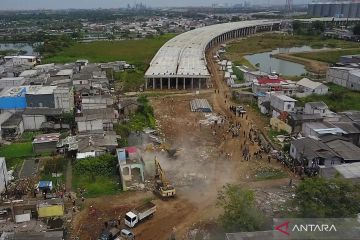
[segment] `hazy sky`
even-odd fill
[[[208,6],[214,3],[226,3],[230,4],[241,3],[245,0],[181,0],[0,0],[0,10],[25,9],[55,9],[78,8],[113,8],[126,7],[128,3],[132,5],[136,2],[138,3],[142,2],[149,6],[159,7],[160,6]],[[286,0],[247,0],[248,2],[255,3],[261,3],[268,4],[268,2],[275,4],[285,4]],[[303,3],[308,2],[308,0],[294,0],[294,3]]]

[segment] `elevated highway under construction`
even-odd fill
[[[200,89],[209,86],[211,76],[207,64],[205,54],[207,49],[232,39],[244,37],[260,32],[275,31],[280,30],[281,20],[254,20],[212,25],[192,30],[179,35],[170,40],[162,46],[152,60],[148,69],[145,74],[145,89],[152,89]]]

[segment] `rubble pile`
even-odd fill
[[[212,125],[216,123],[217,124],[221,124],[225,122],[224,118],[222,116],[212,113],[207,113],[209,114],[204,114],[205,119],[200,120],[199,122],[202,126],[203,125],[207,126]]]
[[[175,181],[177,186],[191,186],[197,184],[203,184],[206,182],[207,178],[207,176],[203,174],[199,173],[185,173],[184,175],[179,178]]]
[[[284,204],[295,196],[292,188],[287,186],[285,186],[279,191],[272,191],[256,190],[256,205],[263,211],[268,215],[273,215],[273,214],[284,210]]]

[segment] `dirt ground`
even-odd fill
[[[248,136],[250,129],[258,131],[267,127],[267,123],[263,122],[254,110],[248,109],[247,117],[235,117],[229,110],[230,104],[230,92],[222,78],[222,73],[217,72],[217,67],[212,58],[208,57],[208,61],[214,85],[214,90],[197,94],[172,95],[164,97],[152,98],[151,103],[154,108],[159,130],[171,146],[182,149],[177,159],[169,159],[164,152],[156,153],[167,176],[177,189],[177,198],[166,201],[157,199],[151,192],[129,192],[114,196],[86,200],[83,210],[77,213],[72,223],[72,236],[77,236],[81,239],[97,239],[106,219],[122,219],[125,213],[148,198],[153,198],[158,210],[153,217],[133,229],[138,239],[145,240],[168,240],[174,228],[178,239],[186,239],[187,233],[200,222],[210,222],[217,218],[222,210],[216,207],[217,192],[227,183],[234,183],[244,185],[257,191],[265,198],[281,192],[288,186],[289,178],[261,181],[255,181],[256,170],[262,167],[283,168],[280,164],[273,160],[269,163],[266,154],[260,159],[251,158],[246,162],[241,155],[245,144],[249,148],[252,155],[259,149],[258,143],[252,144],[243,136]],[[213,107],[213,112],[223,119],[225,123],[214,125],[207,125],[207,118],[204,113],[190,112],[190,99],[203,98],[208,100]],[[239,137],[233,137],[228,131],[230,126],[235,123],[241,125]],[[207,56],[213,56],[212,52]],[[215,93],[216,89],[220,93]]]

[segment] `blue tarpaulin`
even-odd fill
[[[52,181],[39,181],[38,186],[39,189],[46,189],[46,188],[51,190],[52,188]]]

